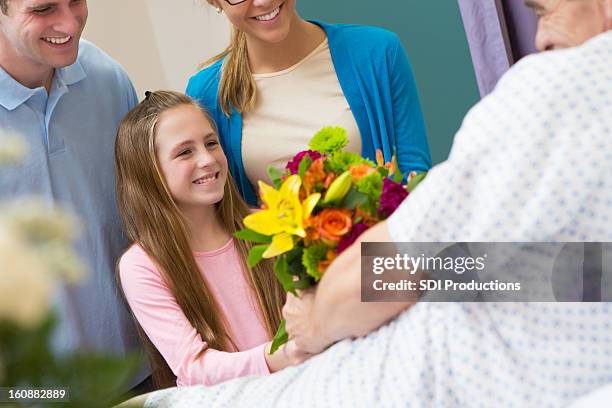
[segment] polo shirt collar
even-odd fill
[[[36,89],[28,88],[17,81],[7,73],[4,69],[0,67],[0,105],[10,111],[15,109],[24,103],[36,93]],[[78,58],[75,63],[67,67],[56,69],[53,82],[61,87],[66,87],[74,84],[86,78],[86,74]]]
[[[61,68],[56,71],[56,78],[59,77],[67,87],[68,86],[72,85],[86,78],[86,74],[78,58],[75,63],[67,67]]]

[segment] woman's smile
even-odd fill
[[[261,23],[268,24],[277,20],[284,4],[284,2],[278,6],[274,9],[264,14],[262,14],[252,17],[252,19],[256,20],[256,21]]]

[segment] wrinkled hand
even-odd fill
[[[313,321],[312,316],[315,294],[315,289],[310,289],[298,292],[299,298],[289,293],[287,299],[282,311],[284,319],[286,320],[286,330],[291,341],[293,341],[296,347],[303,352],[314,354],[321,353],[329,344],[318,333]]]

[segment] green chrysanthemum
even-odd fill
[[[343,127],[328,127],[323,128],[313,136],[309,144],[309,148],[315,151],[317,151],[323,154],[330,154],[334,152],[339,151],[345,147],[349,143],[347,132]]]
[[[302,262],[305,268],[307,273],[311,276],[317,281],[321,278],[321,274],[318,269],[318,265],[322,260],[326,259],[327,253],[327,246],[323,244],[316,244],[309,247],[305,248],[302,256]]]
[[[374,172],[369,175],[361,179],[355,184],[358,191],[368,196],[368,202],[361,208],[375,216],[379,203],[380,197],[382,193],[383,185],[383,180],[382,175],[378,172]]]
[[[350,166],[355,166],[361,164],[365,164],[370,165],[374,168],[374,163],[371,161],[362,157],[361,155],[350,152],[338,151],[330,155],[325,162],[325,170],[332,173],[340,174],[348,170]]]

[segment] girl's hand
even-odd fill
[[[297,346],[294,341],[290,340],[281,346],[274,354],[270,354],[271,342],[268,343],[265,349],[265,359],[270,372],[273,373],[290,366],[297,365],[308,359],[312,354],[305,352],[298,347]]]
[[[327,341],[318,333],[313,321],[312,316],[315,294],[315,289],[310,289],[298,292],[299,298],[289,293],[285,304],[283,308],[283,316],[286,321],[285,327],[291,341],[292,340],[297,348],[303,352],[314,354],[318,354],[332,343]]]
[[[312,356],[313,354],[307,352],[299,348],[293,340],[290,340],[282,346],[283,348],[282,352],[286,355],[288,361],[291,366],[300,364]]]

